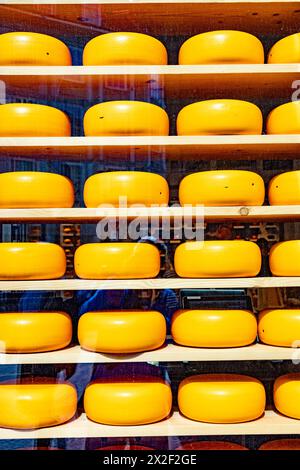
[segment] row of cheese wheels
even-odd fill
[[[264,385],[256,378],[235,374],[202,374],[186,378],[179,385],[177,400],[180,412],[186,417],[196,421],[212,423],[237,423],[250,421],[261,417],[265,411],[266,397]],[[89,419],[99,424],[126,426],[147,424],[160,421],[168,417],[172,409],[172,392],[169,383],[157,377],[148,376],[131,378],[122,377],[108,379],[102,378],[91,383],[86,387],[84,395],[84,409]],[[75,416],[77,408],[77,393],[75,388],[70,382],[58,383],[51,383],[51,379],[21,379],[21,383],[1,383],[0,388],[0,427],[19,429],[31,429],[58,425],[71,419]],[[273,394],[275,408],[282,414],[300,420],[300,373],[282,375],[275,380]]]
[[[216,99],[197,102],[188,105],[181,109],[177,117],[177,135],[185,136],[190,135],[261,135],[263,130],[263,116],[261,110],[254,104],[246,101],[230,99]],[[104,102],[94,105],[85,112],[83,123],[85,136],[149,136],[169,136],[169,117],[164,109],[156,105],[147,102],[122,100]],[[29,103],[10,103],[0,105],[0,137],[32,137],[36,136],[45,137],[71,137],[71,125],[69,117],[59,109],[49,106]],[[300,134],[300,101],[292,101],[276,107],[268,116],[266,122],[266,134]]]
[[[181,205],[230,206],[246,205],[251,206],[259,206],[263,204],[265,199],[265,186],[262,177],[252,171],[236,170],[218,170],[194,173],[184,177],[179,186],[179,201]],[[118,171],[94,174],[85,181],[83,196],[85,205],[89,208],[105,207],[154,206],[167,206],[169,202],[169,187],[166,179],[157,174],[135,171]],[[74,188],[72,182],[67,178],[61,175],[43,172],[9,172],[0,174],[0,208],[69,208],[74,206]],[[291,205],[300,204],[300,170],[285,173],[275,176],[270,182],[268,188],[268,197],[270,205]]]
[[[256,37],[245,32],[230,30],[218,30],[199,34],[190,38],[184,42],[179,51],[178,63],[182,65],[201,64],[263,64],[265,60],[263,43]],[[146,34],[127,32],[116,32],[103,34],[94,38],[88,42],[83,51],[83,65],[165,65],[169,62],[166,48],[159,40]],[[61,41],[49,35],[30,32],[11,32],[0,35],[0,65],[58,65],[72,65],[72,58],[68,47]],[[296,33],[280,40],[272,47],[268,55],[268,63],[295,63],[300,62],[300,33]]]
[[[270,309],[262,311],[259,315],[257,324],[256,316],[250,310],[199,310],[179,310],[174,313],[171,323],[171,331],[173,339],[177,344],[190,347],[213,348],[228,348],[245,346],[253,343],[258,335],[261,342],[273,346],[293,347],[300,339],[300,309]],[[157,311],[119,310],[88,312],[81,316],[78,325],[78,337],[80,345],[83,349],[95,352],[113,354],[129,354],[152,350],[159,348],[165,343],[166,335],[166,322],[164,316]],[[72,337],[72,322],[70,316],[64,312],[11,312],[0,314],[0,353],[35,353],[62,349],[70,344]]]

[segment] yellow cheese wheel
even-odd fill
[[[203,441],[189,442],[181,444],[176,450],[188,450],[186,451],[201,450],[208,451],[219,450],[223,451],[224,450],[240,450],[244,451],[245,450],[250,450],[245,447],[239,444],[233,442],[225,441],[217,441],[211,440],[213,441]]]
[[[268,58],[268,63],[272,64],[287,63],[300,63],[300,33],[296,33],[288,36],[280,40],[274,44],[269,53]]]
[[[76,250],[74,259],[75,271],[78,277],[85,279],[133,279],[152,278],[157,276],[160,270],[160,254],[158,249],[153,245],[146,243],[114,242],[116,243],[99,243],[85,244],[81,246]]]
[[[292,347],[294,343],[300,340],[300,309],[266,309],[259,313],[258,331],[260,340],[264,343],[275,346]]]
[[[121,310],[119,311],[108,311],[90,312],[86,313],[80,318],[78,326],[78,337],[81,347],[88,350],[105,353],[132,353],[156,349],[164,344],[166,336],[166,322],[164,317],[160,312],[154,311]]]
[[[145,34],[129,32],[114,32],[100,35],[94,38],[88,42],[84,49],[83,56],[83,65],[166,65],[168,61],[167,50],[161,42],[155,38]]]
[[[0,105],[0,137],[42,137],[44,136],[55,137],[71,136],[71,125],[69,119],[65,113],[53,107],[43,105],[27,103],[10,103]]]
[[[266,442],[261,445],[258,450],[265,450],[269,451],[274,450],[300,450],[300,439],[294,438],[295,439],[290,438],[292,439],[286,438],[288,439],[278,439]]]
[[[275,276],[300,276],[300,240],[289,240],[291,241],[280,242],[273,245],[270,251],[269,258],[269,263],[271,272]]]
[[[177,117],[177,135],[233,135],[258,134],[262,134],[263,118],[260,109],[255,105],[249,102],[239,100],[225,99],[217,99],[193,103],[182,108]]]
[[[112,425],[139,425],[151,423],[159,421],[165,418],[170,414],[172,405],[172,394],[170,386],[160,378],[147,378],[125,379],[105,380],[105,379],[93,382],[86,388],[84,398],[84,408],[88,418],[98,423]]]
[[[219,30],[217,31],[211,31],[196,35],[184,42],[179,51],[179,64],[183,65],[202,64],[264,64],[264,49],[260,40],[254,36],[245,32],[230,30]]]
[[[296,205],[300,204],[300,171],[298,170],[296,171],[292,171],[280,174],[272,178],[269,184],[268,191],[268,197],[270,205]]]
[[[183,346],[218,348],[246,346],[254,342],[257,334],[257,323],[255,315],[251,312],[246,310],[203,310],[179,310],[173,315],[171,329],[172,336],[175,342]]]
[[[300,134],[300,101],[293,101],[279,106],[273,110],[271,112],[268,116],[266,124],[266,128],[267,134]]]
[[[67,46],[61,41],[51,36],[44,34],[29,32],[12,32],[8,33],[0,34],[0,65],[3,66],[7,65],[42,66],[65,66],[72,65],[72,60],[70,52]]]
[[[167,136],[169,133],[169,119],[167,113],[160,107],[150,103],[138,101],[113,101],[100,103],[93,106],[86,111],[84,118],[84,131],[86,136],[121,136],[132,135],[137,136],[156,135]]]
[[[66,269],[66,258],[64,250],[58,245],[50,243],[34,243],[26,242],[18,243],[0,243],[0,280],[22,280],[55,279],[63,276]]]
[[[75,415],[77,406],[77,395],[75,387],[71,384],[67,382],[63,383],[49,383],[52,381],[40,381],[37,379],[32,383],[28,382],[15,384],[8,383],[0,384],[0,427],[18,429],[33,429],[58,425],[70,420]]]
[[[249,376],[233,374],[205,374],[188,377],[179,384],[178,399],[178,403],[181,413],[188,418],[196,421],[200,421],[212,423],[236,423],[250,421],[258,418],[264,413],[266,399],[265,390],[263,384],[258,380]]]
[[[194,205],[203,204],[206,206],[228,206],[245,205],[254,206],[263,205],[265,194],[264,180],[257,174],[249,171],[235,170],[217,170],[215,171],[207,171],[191,174],[185,177],[181,182],[179,188],[179,201],[182,206],[186,204]]]
[[[108,172],[96,174],[87,179],[84,188],[84,202],[87,207],[98,207],[101,205],[126,206],[130,206],[134,204],[139,204],[148,206],[155,205],[168,205],[169,199],[169,189],[167,181],[160,175],[151,173],[135,171],[119,171],[115,172]]]
[[[72,336],[72,324],[70,316],[66,313],[62,312],[29,312],[17,313],[13,312],[11,313],[0,313],[0,348],[1,352],[12,353],[32,353],[37,352],[52,351],[64,348],[71,342]]]
[[[42,172],[20,171],[22,172],[12,172],[0,174],[0,208],[47,208],[51,207],[62,208],[68,208],[73,206],[74,202],[74,189],[71,181],[67,178],[57,174]]]
[[[261,268],[261,253],[259,248],[255,243],[242,240],[228,240],[224,241],[191,241],[183,243],[176,248],[174,262],[176,272],[180,277],[193,278],[244,277],[252,277],[257,275]]]
[[[279,412],[291,418],[300,419],[300,373],[291,373],[279,377],[275,380],[273,392],[274,405]]]

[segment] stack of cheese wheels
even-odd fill
[[[160,268],[160,255],[159,251],[153,244],[146,243],[115,242],[117,243],[102,243],[86,244],[79,247],[75,253],[74,265],[77,276],[84,279],[133,279],[154,278],[159,274]]]
[[[183,243],[176,248],[174,262],[175,269],[178,276],[188,278],[205,278],[234,277],[252,277],[257,276],[261,268],[261,253],[259,248],[255,243],[241,240],[228,240],[224,241],[191,241]]]
[[[249,345],[255,341],[257,333],[257,323],[255,315],[251,311],[245,310],[208,310],[178,310],[172,317],[171,331],[174,341],[183,346],[216,348],[237,347]]]
[[[98,423],[110,425],[139,425],[151,423],[167,418],[171,411],[172,403],[172,392],[169,384],[159,378],[150,377],[138,378],[101,379],[92,383],[86,388],[84,398],[84,408],[88,418]]]
[[[97,104],[88,109],[84,117],[84,131],[86,136],[124,136],[128,135],[139,136],[153,135],[166,136],[169,134],[169,119],[167,113],[160,107],[150,103],[138,101],[125,101],[113,101]]]
[[[300,171],[298,170],[296,171],[292,171],[280,174],[272,178],[269,184],[268,191],[268,197],[270,205],[296,205],[300,204]]]
[[[56,383],[55,380],[47,378],[21,378],[21,383],[13,383],[9,382],[0,384],[0,427],[18,429],[33,429],[58,425],[68,421],[75,415],[77,407],[77,395],[75,387],[71,384],[67,382]]]
[[[57,174],[42,172],[27,172],[12,172],[0,174],[0,208],[47,208],[51,207],[68,208],[73,206],[74,202],[74,189],[71,181],[67,178]]]
[[[300,276],[300,240],[291,240],[289,241],[279,242],[272,246],[269,256],[269,264],[271,272],[274,276]]]
[[[261,134],[263,126],[263,118],[262,113],[256,105],[245,101],[228,99],[217,99],[198,102],[185,106],[179,113],[177,119],[177,135],[238,135]]]
[[[258,206],[263,204],[265,195],[264,181],[258,174],[249,171],[235,170],[219,170],[217,171],[207,171],[191,174],[185,177],[181,182],[179,188],[179,200],[181,205],[189,204],[192,205],[202,204],[206,206],[232,206],[241,205]]]
[[[61,41],[51,36],[44,34],[29,32],[12,32],[8,33],[0,34],[0,65],[3,66],[7,65],[50,66],[67,66],[72,65],[72,61],[71,54],[67,46]]]
[[[62,277],[65,273],[66,267],[66,258],[64,250],[58,245],[50,243],[37,243],[24,242],[20,243],[0,243],[0,280],[23,280],[54,279]]]
[[[295,33],[280,40],[274,44],[269,53],[268,58],[268,63],[272,64],[287,63],[300,63],[300,33]]]
[[[181,444],[176,450],[185,450],[189,451],[198,450],[206,451],[221,450],[219,451],[227,450],[231,451],[232,450],[241,450],[239,451],[250,450],[247,448],[239,444],[233,442],[225,441],[218,441],[213,440],[209,441],[201,441],[189,442]]]
[[[273,392],[274,405],[279,412],[291,418],[300,419],[300,373],[291,373],[279,377],[275,380]]]
[[[300,334],[300,309],[267,309],[260,312],[259,316],[258,329],[259,337],[262,342],[273,346],[292,347],[299,342]]]
[[[125,206],[130,206],[135,204],[139,204],[147,206],[156,205],[167,205],[169,201],[169,189],[167,181],[160,175],[151,173],[135,171],[119,171],[115,172],[101,173],[92,176],[85,181],[84,192],[84,202],[87,207],[98,207],[102,205]]]
[[[0,313],[0,351],[6,353],[30,353],[50,351],[62,349],[71,343],[72,336],[72,324],[70,316],[66,313],[62,312],[32,312],[16,313],[13,312],[9,313]]]
[[[295,439],[290,438],[292,439],[286,438],[288,439],[279,439],[268,441],[264,443],[260,446],[258,450],[265,450],[269,451],[274,450],[300,450],[300,439],[295,438]]]
[[[160,312],[154,311],[149,311],[121,310],[119,311],[108,311],[90,312],[86,313],[80,318],[78,326],[78,336],[81,347],[88,350],[105,353],[132,353],[156,349],[163,345],[166,335],[166,322],[164,317]]]
[[[205,64],[264,64],[264,49],[260,40],[254,36],[245,32],[230,30],[218,30],[216,31],[211,31],[196,35],[184,42],[180,49],[178,62],[182,65]]]
[[[204,374],[186,378],[180,384],[178,394],[178,402],[179,408],[183,415],[193,420],[214,423],[236,423],[250,421],[259,418],[263,413],[265,409],[266,396],[263,384],[258,380],[248,376],[233,374]]]
[[[0,104],[0,137],[4,137],[8,136],[13,137],[69,137],[71,134],[71,126],[70,121],[65,113],[53,107],[44,105],[25,103]]]
[[[166,65],[168,61],[167,50],[161,42],[155,38],[145,34],[129,32],[114,32],[100,35],[94,38],[88,42],[84,49],[83,56],[83,65]]]
[[[268,116],[266,124],[266,128],[267,134],[300,134],[300,101],[294,101],[292,102],[286,103],[272,110]]]

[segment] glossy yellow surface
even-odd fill
[[[255,105],[246,101],[226,99],[217,99],[197,102],[186,106],[182,108],[177,117],[177,135],[237,135],[262,134],[263,118],[260,109]]]
[[[178,399],[178,403],[181,413],[188,418],[196,421],[200,421],[212,423],[235,423],[251,421],[260,417],[264,413],[266,399],[265,390],[263,384],[258,380],[249,376],[233,374],[203,374],[186,378],[179,384]]]
[[[30,32],[12,32],[8,33],[0,34],[0,65],[3,66],[9,65],[38,66],[65,66],[72,65],[72,60],[70,52],[67,46],[61,41],[49,35]]]
[[[10,313],[0,313],[0,351],[5,353],[32,353],[37,352],[52,351],[64,348],[71,342],[72,336],[72,324],[70,316],[66,313],[62,312],[21,312],[17,313],[14,312]]]
[[[153,278],[157,276],[160,270],[160,254],[158,249],[153,245],[146,243],[114,242],[116,243],[99,243],[85,244],[81,246],[76,250],[74,259],[75,271],[78,277],[85,279],[132,279]]]
[[[260,40],[251,34],[239,31],[229,30],[218,30],[199,34],[188,39],[181,47],[179,53],[179,64],[183,65],[202,64],[264,64],[264,49]]]
[[[88,350],[105,353],[133,353],[157,349],[164,344],[166,336],[166,322],[164,317],[159,311],[128,310],[110,311],[89,312],[84,314],[80,319],[78,325],[78,337],[81,347]]]
[[[294,438],[295,439],[290,438],[292,439],[286,438],[288,439],[277,439],[270,441],[265,442],[260,446],[258,450],[269,450],[267,451],[274,450],[300,450],[300,439]]]
[[[268,56],[268,63],[274,64],[285,63],[300,63],[300,32],[295,34],[291,35],[284,38],[275,43],[271,49]]]
[[[217,170],[215,171],[207,171],[191,174],[185,177],[181,182],[179,188],[179,200],[181,205],[189,204],[193,205],[202,204],[206,206],[234,206],[238,205],[259,206],[263,204],[265,195],[264,181],[258,174],[249,171],[235,170]]]
[[[261,342],[275,346],[294,347],[300,339],[300,309],[267,309],[259,313],[258,331]]]
[[[167,417],[170,413],[172,405],[172,394],[170,386],[162,380],[158,378],[154,378],[134,379],[130,378],[122,381],[100,381],[90,384],[86,389],[84,397],[84,408],[88,418],[98,423],[112,425],[139,425],[151,423],[159,421]]]
[[[195,347],[220,348],[245,346],[254,342],[257,334],[257,323],[255,315],[251,312],[246,310],[205,310],[195,310],[178,310],[172,317],[171,333],[174,341],[181,345]]]
[[[73,206],[74,202],[74,190],[72,182],[67,178],[57,174],[42,172],[21,171],[23,172],[12,172],[0,174],[0,208],[69,208]]]
[[[53,107],[43,105],[27,103],[11,103],[0,105],[0,137],[56,137],[71,136],[71,125],[69,119],[65,113]]]
[[[100,35],[88,42],[84,49],[83,56],[83,65],[166,65],[168,61],[167,52],[166,48],[160,41],[155,38],[145,34],[128,32],[115,32]]]
[[[93,106],[86,111],[84,118],[84,131],[86,136],[119,136],[130,135],[139,136],[152,135],[167,136],[169,133],[169,119],[167,113],[160,107],[150,103],[138,101],[113,101],[100,103]]]
[[[275,380],[274,384],[273,393],[274,404],[277,410],[284,415],[296,419],[300,419],[300,373],[291,373],[279,377]]]
[[[275,276],[300,276],[300,240],[288,240],[290,241],[280,242],[273,245],[270,251],[269,258],[269,264],[271,272]]]
[[[151,173],[135,171],[118,171],[116,172],[106,172],[93,175],[85,181],[84,192],[84,200],[86,207],[97,207],[101,205],[112,205],[117,207],[121,206],[130,206],[134,204],[139,204],[149,206],[153,204],[164,205],[168,205],[169,199],[169,191],[168,182],[160,175]]]
[[[22,280],[55,279],[63,276],[66,269],[66,258],[64,250],[57,244],[36,242],[38,243],[23,242],[19,243],[14,243],[0,243],[0,280]]]
[[[296,205],[300,204],[300,171],[296,170],[280,174],[272,178],[269,184],[268,191],[268,197],[270,205]]]
[[[225,241],[191,241],[183,243],[176,248],[174,259],[174,263],[176,272],[180,277],[193,278],[251,277],[256,276],[259,272],[261,268],[261,253],[259,248],[255,243],[242,240],[227,240]]]
[[[58,425],[70,420],[76,412],[77,404],[77,394],[74,386],[68,383],[41,383],[25,384],[0,384],[0,427],[18,429],[33,429]]]
[[[286,103],[272,110],[267,119],[266,124],[266,128],[267,134],[300,134],[300,101],[294,101],[292,102]]]

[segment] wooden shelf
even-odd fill
[[[216,424],[202,423],[190,420],[175,412],[170,418],[158,423],[136,426],[111,426],[98,424],[87,419],[86,415],[82,414],[77,418],[65,424],[53,427],[29,431],[23,430],[0,429],[0,439],[28,439],[51,438],[66,438],[121,437],[164,436],[197,436],[253,435],[300,434],[300,420],[293,419],[285,417],[273,411],[266,411],[263,417],[252,422],[232,424]]]

